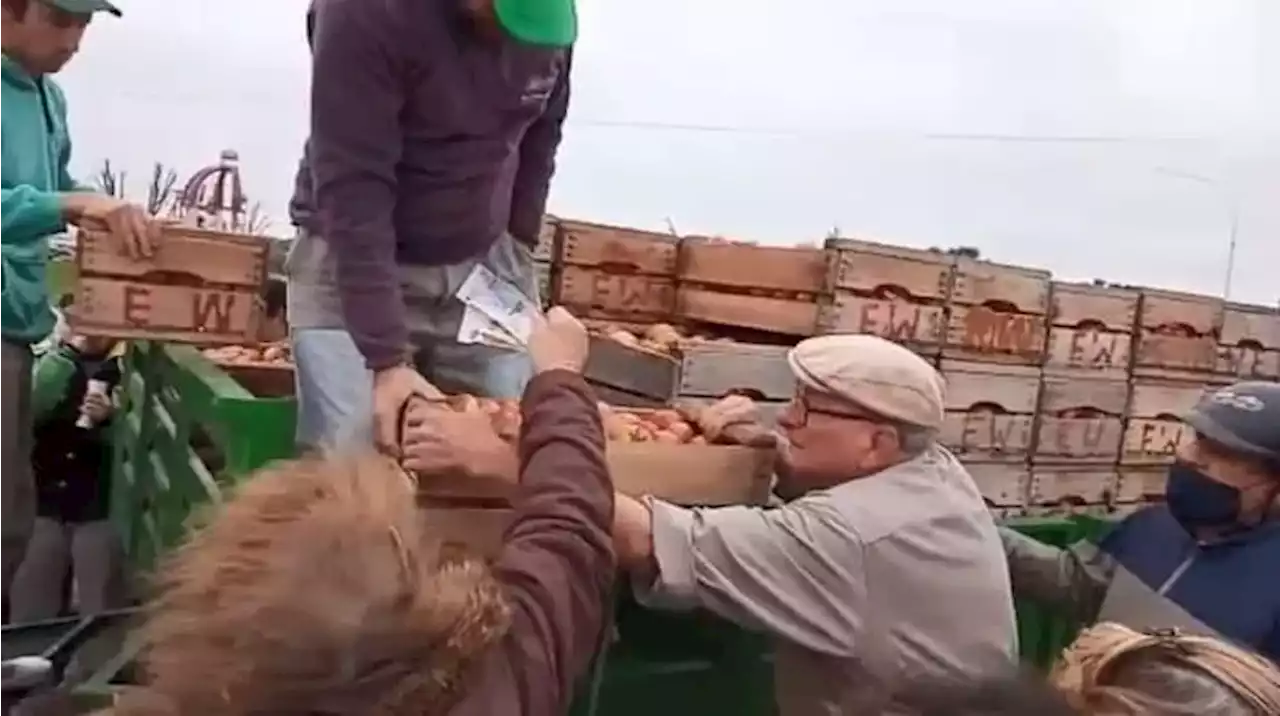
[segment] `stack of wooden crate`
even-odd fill
[[[946,420],[941,439],[967,466],[992,508],[1006,513],[1026,510],[1034,492],[1031,468],[1040,384],[1040,368],[1045,356],[1045,318],[1049,308],[1049,273],[958,256],[948,291],[947,320],[939,367],[947,383]]]
[[[828,239],[823,249],[766,247],[697,237],[684,238],[564,220],[556,222],[551,297],[586,317],[636,325],[664,322],[737,341],[685,343],[675,352],[676,368],[654,366],[652,385],[672,385],[669,399],[706,404],[733,390],[757,397],[767,418],[775,418],[795,390],[785,350],[806,336],[836,333],[870,333],[901,343],[937,366],[949,384],[943,442],[967,464],[992,508],[1008,515],[1129,510],[1162,497],[1165,472],[1179,445],[1190,438],[1180,419],[1207,391],[1240,379],[1280,380],[1280,311],[1191,294],[1107,284],[1055,282],[1047,271],[976,259],[968,256],[853,239]],[[627,392],[646,370],[623,368],[611,372],[628,377]],[[649,402],[666,399],[650,393]]]
[[[1224,315],[1224,303],[1220,298],[1152,289],[1142,289],[1136,326],[1131,371],[1131,398],[1126,421],[1120,465],[1119,501],[1123,503],[1144,502],[1162,495],[1165,472],[1180,446],[1193,436],[1180,418],[1195,405],[1205,392],[1231,380],[1216,373],[1218,346]]]
[[[1043,365],[1031,460],[1032,476],[1028,502],[1029,511],[1052,513],[1082,510],[1107,511],[1116,504],[1120,481],[1117,469],[1130,393],[1128,377],[1131,349],[1140,296],[1136,291],[1103,285],[1054,282],[1051,287],[1051,305],[1047,327],[1047,349]]]

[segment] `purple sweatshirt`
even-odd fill
[[[387,368],[407,359],[409,340],[396,267],[399,263],[433,265],[456,263],[484,253],[505,230],[529,245],[536,243],[569,96],[569,51],[521,45],[512,40],[481,36],[462,13],[462,0],[314,0],[308,22],[313,58],[310,134],[290,211],[296,224],[323,237],[333,249],[345,324],[371,369]]]

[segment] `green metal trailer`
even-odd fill
[[[118,421],[112,509],[133,564],[145,575],[157,558],[181,539],[200,509],[221,502],[221,491],[268,462],[292,455],[295,407],[291,398],[257,397],[191,348],[139,342],[130,347],[125,362],[123,420]],[[732,713],[740,716],[773,715],[771,656],[768,638],[730,625],[706,613],[676,614],[646,610],[622,592],[616,605],[611,635],[572,712],[577,716],[647,716],[678,704],[681,713]],[[1024,661],[1046,668],[1079,628],[1033,604],[1018,605],[1020,648]],[[1048,544],[1063,545],[1096,535],[1106,524],[1096,519],[1042,519],[1011,523],[1014,527]],[[133,652],[126,634],[118,636],[118,654],[104,663],[84,689],[100,694],[120,680]],[[56,626],[40,625],[24,636],[20,626],[5,630],[5,654],[21,638],[32,644],[59,631]]]

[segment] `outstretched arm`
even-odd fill
[[[858,646],[866,600],[863,579],[847,577],[863,570],[863,544],[822,504],[789,505],[781,508],[728,507],[709,509],[687,509],[651,499],[643,502],[619,495],[615,533],[620,562],[636,575],[637,596],[643,603],[667,608],[704,608],[746,627],[769,632],[817,653],[849,657]]]
[[[1012,586],[1015,596],[1029,599],[1065,612],[1079,622],[1092,622],[1096,617],[1107,591],[1115,566],[1114,560],[1091,543],[1083,541],[1064,549],[1044,544],[1006,527],[999,527],[1000,533],[1009,565]]]
[[[494,570],[509,591],[515,611],[511,640],[520,653],[510,659],[526,714],[558,714],[568,709],[576,679],[586,670],[598,644],[613,580],[615,558],[610,533],[614,508],[613,491],[605,460],[605,439],[595,396],[580,375],[564,370],[554,370],[537,375],[527,387],[522,404],[524,426],[520,441],[521,478],[515,518],[504,537],[504,547]]]

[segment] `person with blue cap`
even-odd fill
[[[53,78],[78,51],[85,30],[96,13],[120,16],[120,10],[108,0],[2,0],[3,71],[2,80],[3,128],[2,216],[3,266],[3,420],[0,430],[3,437],[3,585],[6,592],[24,553],[35,518],[35,490],[30,463],[32,434],[31,391],[32,345],[47,337],[55,325],[46,281],[50,237],[64,232],[69,225],[91,225],[110,232],[128,256],[149,256],[160,230],[142,208],[77,183],[67,171],[71,152],[65,96]]]
[[[532,250],[537,244],[569,98],[569,69],[578,26],[574,0],[384,0],[314,0],[307,20],[312,53],[311,127],[289,212],[298,232],[286,264],[299,405],[298,442],[305,448],[332,448],[339,444],[377,442],[391,448],[397,407],[412,393],[464,392],[498,398],[519,398],[532,372],[526,352],[459,340],[466,308],[455,295],[470,276],[499,285],[524,307],[541,304]]]
[[[1063,609],[1080,622],[1113,621],[1138,630],[1171,628],[1228,639],[1280,662],[1280,383],[1245,381],[1208,392],[1184,420],[1193,437],[1182,444],[1168,472],[1165,502],[1134,513],[1107,533],[1096,546],[1083,541],[1064,550],[1046,546],[1008,529],[1001,529],[1016,594]]]

